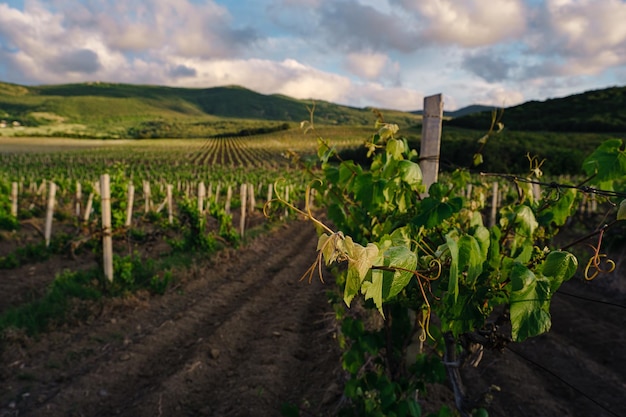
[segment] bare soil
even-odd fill
[[[123,299],[103,300],[85,320],[54,329],[35,339],[17,333],[8,335],[0,359],[0,416],[280,416],[281,407],[287,402],[301,407],[303,416],[332,416],[338,411],[344,379],[335,337],[334,315],[325,294],[331,285],[298,280],[314,261],[317,240],[313,225],[296,220],[255,239],[237,251],[229,250],[192,265],[179,285],[161,297],[140,293]],[[617,275],[604,276],[592,283],[570,282],[553,298],[553,329],[549,334],[497,351],[486,352],[478,368],[464,367],[462,371],[468,392],[476,397],[491,389],[490,416],[626,416],[626,317],[624,287],[617,282],[626,275],[623,270]],[[0,309],[29,300],[63,268],[87,267],[95,259],[72,260],[58,257],[14,270],[0,270]],[[431,391],[431,402],[453,404],[451,390],[445,387]],[[580,297],[602,300],[613,304],[585,300]]]

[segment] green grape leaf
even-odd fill
[[[571,188],[566,190],[560,190],[559,193],[558,200],[554,202],[551,202],[551,204],[539,220],[543,223],[553,222],[557,226],[563,226],[572,213],[577,208],[574,204],[577,193],[576,189]]]
[[[407,160],[402,160],[398,162],[398,166],[397,168],[400,174],[401,179],[410,186],[414,189],[420,185],[422,180],[422,172],[419,165],[417,163]]]
[[[623,177],[626,170],[626,153],[622,148],[623,143],[621,139],[609,139],[601,144],[594,152],[583,161],[583,169],[588,176],[596,175],[594,180],[601,181],[612,180]]]
[[[460,237],[458,244],[458,259],[459,269],[463,272],[467,272],[466,277],[467,284],[471,286],[482,272],[482,267],[483,261],[487,258],[482,256],[482,251],[478,242],[473,236],[464,235]]]
[[[552,293],[556,292],[562,283],[570,279],[575,273],[578,267],[578,261],[576,257],[570,253],[565,251],[552,251],[547,256],[542,265],[542,274],[550,280],[550,288]]]
[[[344,295],[343,299],[346,305],[349,307],[354,297],[358,294],[361,287],[361,280],[358,273],[358,270],[354,268],[348,268],[347,272],[345,285],[344,290]]]
[[[390,155],[392,159],[400,160],[403,159],[403,154],[405,150],[405,145],[403,141],[392,138],[388,140],[386,147],[386,152]]]
[[[483,155],[480,153],[476,153],[473,157],[473,166],[477,166],[483,163]]]
[[[361,291],[364,295],[366,300],[368,299],[372,299],[378,310],[380,314],[384,317],[382,306],[383,300],[383,274],[377,273],[373,273],[371,281],[363,281]]]
[[[522,341],[526,339],[549,331],[551,324],[551,318],[548,310],[551,293],[551,289],[549,280],[541,276],[537,276],[523,264],[517,262],[512,266],[511,273],[511,278],[512,290],[510,296],[510,316],[512,327],[512,335],[514,341]]]
[[[374,262],[379,260],[379,249],[374,243],[370,243],[365,247],[353,242],[352,247],[349,251],[348,249],[349,263],[348,268],[355,268],[361,281],[361,283],[374,263]],[[346,241],[352,242],[351,238],[347,236]]]
[[[368,281],[364,281],[374,263],[382,262],[382,257],[377,246],[370,242],[366,247],[354,242],[349,235],[342,240],[342,248],[345,255],[348,259],[348,266],[345,289],[344,290],[344,302],[349,306],[355,295],[360,291],[369,286]],[[382,299],[382,289],[381,291],[381,301]]]
[[[489,229],[481,225],[476,228],[473,234],[479,245],[482,259],[486,260],[488,256],[488,253],[491,241],[491,237],[489,231]]]
[[[384,256],[385,266],[401,268],[403,270],[397,270],[393,272],[384,272],[384,290],[383,295],[385,301],[394,297],[410,282],[414,275],[411,271],[415,270],[417,266],[417,255],[408,248],[404,246],[393,246],[384,251]]]
[[[411,221],[417,226],[423,226],[427,228],[433,228],[441,224],[447,219],[451,217],[454,213],[459,211],[462,207],[462,198],[452,198],[445,202],[442,202],[435,198],[431,197],[427,197],[422,200],[419,214]]]

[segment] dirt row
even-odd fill
[[[329,326],[333,319],[321,282],[300,282],[299,278],[315,258],[316,234],[310,224],[292,223],[238,251],[225,251],[205,265],[192,265],[186,285],[163,297],[129,299],[107,304],[101,314],[88,325],[56,331],[36,341],[29,341],[4,352],[2,372],[2,399],[0,415],[65,416],[166,416],[177,415],[276,416],[284,403],[291,403],[314,412],[336,401],[339,394],[339,354]]]

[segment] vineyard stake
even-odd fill
[[[100,179],[100,185],[102,213],[103,256],[104,276],[111,282],[113,281],[113,254],[112,247],[111,224],[111,208],[110,185],[110,178],[108,174],[103,174]]]
[[[241,206],[240,230],[240,234],[242,238],[244,236],[245,228],[246,214],[247,198],[246,200],[247,194],[247,185],[244,183],[242,183],[240,188]]]
[[[198,185],[198,199],[197,204],[198,212],[201,214],[205,213],[204,212],[204,201],[206,197],[206,191],[204,182],[199,182]]]
[[[81,183],[78,181],[76,182],[75,203],[75,214],[78,218],[80,217],[81,207],[82,191],[82,187]]]
[[[231,213],[231,209],[232,191],[232,187],[233,186],[229,185],[227,191],[225,206],[225,210],[226,214],[230,214]]]
[[[173,206],[172,193],[173,187],[171,184],[167,184],[166,189],[167,206],[168,212],[168,218],[169,224],[173,224]]]
[[[125,226],[127,227],[131,226],[133,209],[134,201],[134,196],[135,190],[134,186],[132,182],[128,182],[128,200],[126,218]]]
[[[47,204],[46,220],[45,225],[45,242],[47,248],[50,243],[51,237],[51,233],[53,217],[55,203],[56,189],[56,184],[50,180],[49,185],[49,192]]]
[[[422,135],[420,153],[420,167],[422,171],[423,183],[426,188],[426,195],[431,184],[437,181],[438,175],[443,111],[443,106],[442,93],[424,98],[422,128]]]
[[[18,183],[16,182],[12,182],[11,199],[11,213],[12,217],[17,218],[18,212]]]
[[[85,224],[86,223],[87,223],[89,219],[92,208],[94,194],[93,192],[89,194],[88,199],[83,218]]]

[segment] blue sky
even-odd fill
[[[304,99],[311,98],[355,106],[413,110],[422,108],[423,96],[443,93],[445,110],[453,110],[475,103],[507,107],[531,100],[542,100],[626,83],[626,0],[203,0],[0,0],[0,81],[29,85],[95,81],[134,83],[203,88],[222,85],[241,85],[264,94],[278,93]]]

